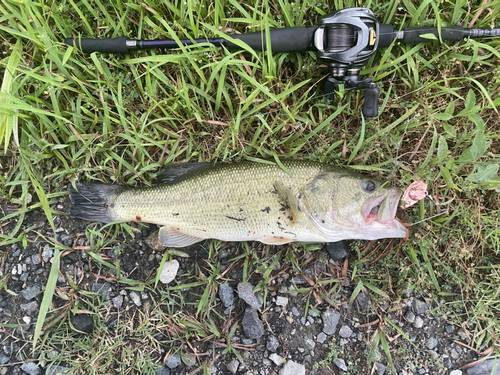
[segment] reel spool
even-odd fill
[[[346,90],[356,90],[365,89],[365,101],[362,109],[364,116],[370,118],[378,116],[378,102],[379,90],[371,78],[365,79],[359,75],[361,69],[376,51],[378,47],[379,24],[371,10],[361,7],[344,9],[327,15],[319,19],[319,25],[314,35],[314,44],[319,58],[327,61],[332,75],[324,83],[323,90],[329,99],[333,101],[335,92],[339,84],[343,84]]]

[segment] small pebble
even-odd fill
[[[165,359],[165,365],[171,369],[174,369],[181,365],[182,362],[181,359],[180,355],[176,353],[177,354],[174,354]]]
[[[339,335],[344,338],[350,338],[353,332],[351,328],[349,326],[345,325],[341,327],[339,331]]]
[[[438,344],[438,340],[435,338],[430,338],[427,342],[426,344],[427,348],[431,350],[435,348]]]
[[[284,307],[288,304],[289,300],[288,298],[280,296],[278,296],[276,300],[276,305]]]
[[[320,343],[324,343],[327,338],[326,334],[322,332],[320,332],[317,336],[317,341]]]

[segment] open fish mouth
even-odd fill
[[[362,214],[366,224],[370,224],[374,222],[382,224],[385,226],[395,228],[399,228],[399,223],[396,219],[396,213],[399,201],[402,194],[400,190],[396,188],[392,188],[384,194],[380,196],[375,196],[368,199],[362,209]]]

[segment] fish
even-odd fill
[[[69,213],[74,217],[89,221],[108,223],[119,221],[152,223],[160,226],[158,238],[160,244],[169,247],[186,247],[206,239],[216,239],[229,242],[238,241],[257,241],[271,245],[280,245],[295,242],[335,242],[348,239],[370,240],[407,237],[407,229],[396,217],[397,206],[402,194],[396,187],[388,187],[380,181],[353,171],[318,162],[299,160],[283,160],[281,164],[246,161],[231,163],[220,163],[190,162],[170,164],[159,173],[156,187],[132,188],[114,184],[88,183],[76,183],[69,186],[72,203]]]

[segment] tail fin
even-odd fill
[[[69,213],[73,216],[84,220],[98,222],[109,223],[116,220],[114,217],[114,211],[113,206],[115,198],[118,192],[124,189],[122,186],[109,184],[91,183],[76,183],[76,191],[73,186],[69,185],[68,189],[70,193],[70,197],[73,203]]]

